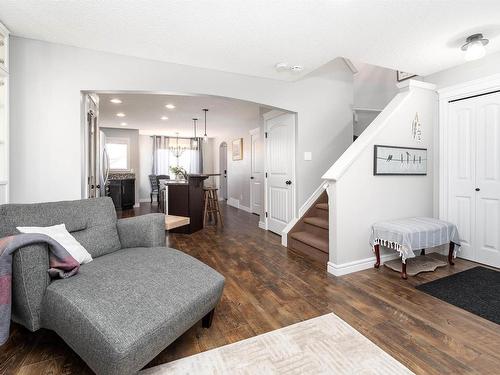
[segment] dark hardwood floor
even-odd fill
[[[225,229],[210,227],[191,235],[171,234],[168,238],[169,246],[179,249],[201,260],[225,275],[226,284],[222,300],[216,311],[211,329],[203,329],[200,323],[188,331],[153,360],[148,366],[153,366],[241,340],[327,313],[333,312],[417,374],[487,374],[500,373],[500,326],[427,295],[415,289],[416,285],[476,266],[473,262],[458,259],[454,268],[447,267],[403,281],[397,273],[382,267],[378,270],[371,269],[337,278],[327,274],[324,266],[289,252],[280,245],[280,237],[257,228],[258,217],[224,205]],[[17,374],[83,374],[91,372],[72,350],[54,333],[44,330],[33,333],[14,323],[10,340],[0,351],[0,373]],[[141,208],[119,213],[123,217],[143,214],[151,211],[150,204],[143,204]]]

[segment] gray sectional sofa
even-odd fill
[[[178,337],[202,319],[205,326],[209,326],[214,309],[222,295],[225,280],[219,273],[201,262],[179,251],[165,247],[164,214],[153,214],[118,220],[110,197],[85,200],[35,204],[12,204],[0,206],[0,237],[16,233],[16,226],[49,226],[64,223],[69,231],[91,254],[94,260],[81,266],[79,273],[71,278],[51,281],[48,275],[49,253],[46,245],[35,245],[18,250],[13,257],[13,306],[12,319],[33,331],[43,328],[54,330],[97,374],[135,374]]]

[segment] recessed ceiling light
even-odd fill
[[[124,113],[120,112],[115,115],[118,117],[125,117],[126,115]]]
[[[167,116],[163,116],[162,115],[161,120],[168,120],[168,117]]]
[[[479,33],[470,36],[466,38],[466,42],[461,48],[462,51],[465,51],[465,60],[470,61],[476,60],[481,58],[485,56],[486,51],[484,46],[488,44],[490,40],[483,38],[483,34]]]
[[[125,122],[120,123],[121,126],[127,126],[127,123]]]
[[[117,104],[121,104],[122,102],[123,101],[117,98],[113,98],[109,101],[112,103]]]
[[[299,65],[295,65],[290,68],[292,72],[301,72],[304,68],[303,66]]]
[[[174,109],[177,107],[175,105],[171,104],[167,104],[165,107],[168,109]]]

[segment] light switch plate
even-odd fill
[[[311,161],[312,159],[312,152],[304,152],[304,160],[307,161]]]

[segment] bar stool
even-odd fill
[[[223,220],[220,209],[219,204],[217,191],[219,190],[214,187],[204,187],[204,205],[203,224],[204,228],[206,226],[207,216],[211,220],[213,219],[216,226],[218,223],[218,218],[222,227],[223,227]]]

